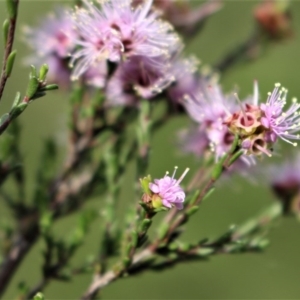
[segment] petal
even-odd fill
[[[152,192],[155,193],[159,193],[159,189],[160,190],[158,186],[156,184],[150,183],[149,182],[149,187]]]
[[[165,207],[172,208],[172,206],[170,202],[165,199],[163,199],[162,202]]]

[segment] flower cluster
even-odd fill
[[[299,140],[300,136],[298,133],[300,130],[300,115],[299,113],[300,105],[295,98],[293,99],[290,107],[285,111],[284,110],[286,103],[287,90],[285,88],[281,88],[279,83],[275,84],[275,88],[272,92],[268,93],[268,97],[266,103],[258,104],[258,90],[257,83],[255,83],[253,102],[254,103],[242,105],[241,109],[235,112],[226,120],[226,124],[232,133],[239,135],[242,141],[241,147],[249,154],[259,155],[264,153],[271,157],[271,152],[276,141],[279,138],[295,146],[298,144],[290,140]]]
[[[225,121],[231,113],[233,113],[237,108],[237,103],[232,95],[227,96],[223,95],[220,87],[216,84],[210,84],[205,78],[199,78],[197,84],[197,89],[193,93],[185,94],[183,98],[183,104],[191,118],[199,124],[198,127],[193,126],[192,130],[184,134],[182,140],[184,144],[184,149],[199,155],[203,155],[208,151],[215,152],[216,161],[228,151],[232,143],[234,136],[229,130],[225,123]]]
[[[27,58],[27,62],[38,65],[46,62],[49,66],[48,80],[59,84],[64,87],[68,87],[70,83],[71,72],[69,68],[70,54],[75,50],[76,46],[75,42],[79,37],[78,33],[75,29],[68,8],[59,7],[55,12],[51,14],[43,20],[38,28],[33,28],[25,27],[24,30],[26,43],[37,52]],[[86,70],[83,75],[85,83],[100,88],[104,86],[105,79],[107,76],[107,68],[106,64],[102,62],[96,66],[93,66]]]
[[[272,93],[268,93],[268,97],[265,103],[258,104],[258,86],[255,81],[253,95],[242,102],[240,102],[235,94],[224,96],[217,85],[210,85],[203,79],[202,84],[198,83],[199,94],[185,94],[184,105],[191,118],[196,121],[199,125],[183,135],[184,149],[198,155],[202,155],[210,148],[215,154],[216,159],[220,158],[224,153],[228,151],[235,135],[239,136],[241,142],[240,146],[244,151],[245,156],[242,157],[245,161],[252,162],[255,156],[259,156],[264,153],[271,157],[274,144],[279,138],[295,146],[298,144],[290,140],[300,140],[300,116],[299,112],[300,106],[294,98],[290,107],[285,111],[287,91],[284,87],[280,89],[280,84],[276,84]]]
[[[175,179],[175,176],[177,168],[176,166],[171,178],[168,174],[168,171],[163,178],[159,179],[155,179],[154,182],[155,183],[151,182],[151,178],[149,176],[141,179],[141,184],[145,193],[143,197],[143,202],[149,205],[150,209],[158,209],[162,207],[170,208],[175,207],[179,210],[183,208],[183,203],[185,199],[185,194],[184,190],[180,186],[181,182],[189,170],[190,169],[186,169],[179,179]]]
[[[30,58],[30,63],[39,64],[46,61],[52,71],[51,79],[65,86],[69,86],[70,79],[75,80],[79,79],[88,85],[105,90],[108,105],[132,105],[137,103],[140,98],[149,99],[154,97],[170,86],[175,79],[173,65],[178,58],[183,47],[181,40],[170,23],[161,19],[159,12],[152,7],[152,0],[148,0],[134,6],[131,0],[113,0],[92,2],[84,0],[81,6],[74,9],[61,8],[54,14],[44,20],[39,28],[26,30],[26,42],[39,53]]]

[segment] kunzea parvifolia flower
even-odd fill
[[[183,189],[180,185],[181,182],[186,175],[189,170],[188,168],[186,169],[179,179],[175,179],[177,167],[176,167],[171,177],[168,172],[167,172],[163,178],[158,179],[154,179],[153,183],[150,176],[141,179],[141,184],[144,190],[143,201],[148,206],[153,209],[158,209],[162,207],[169,208],[175,207],[179,210],[183,208],[183,204],[185,199],[185,193]]]

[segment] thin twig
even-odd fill
[[[15,9],[15,13],[16,12],[14,17],[10,18],[9,23],[9,27],[7,39],[3,58],[3,62],[0,80],[0,102],[2,97],[3,93],[8,77],[6,73],[6,66],[8,58],[12,50],[14,39],[16,26],[17,18],[17,14],[18,10],[19,0],[14,0]]]
[[[223,73],[226,71],[231,67],[234,65],[245,55],[258,44],[259,40],[259,36],[257,32],[253,33],[248,39],[238,46],[233,49],[218,62],[212,67],[221,73]]]
[[[240,231],[238,227],[235,233],[233,231],[227,239],[221,239],[221,243],[197,244],[199,245],[194,246],[187,250],[177,249],[172,252],[177,255],[173,258],[171,258],[165,254],[164,259],[156,264],[155,259],[158,255],[155,248],[151,245],[150,245],[145,249],[133,256],[132,265],[125,271],[129,274],[135,274],[143,272],[147,270],[160,270],[185,261],[204,259],[212,255],[234,253],[248,253],[259,252],[263,249],[259,245],[253,244],[250,238],[247,243],[243,244],[236,243],[237,239],[237,233]],[[94,299],[99,291],[107,285],[123,276],[124,272],[120,272],[111,270],[102,275],[95,278],[81,298],[81,300],[90,300]],[[269,226],[270,223],[281,215],[281,210],[279,209],[277,204],[270,206],[264,213],[257,218],[252,227],[247,226],[247,222],[246,221],[247,230],[244,230],[243,237],[250,235],[255,228],[260,229]],[[201,254],[200,250],[212,250],[207,254]],[[144,263],[150,260],[155,263],[150,264]],[[220,237],[216,240],[219,241]],[[235,248],[230,248],[232,246]]]

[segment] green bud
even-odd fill
[[[44,295],[40,292],[38,293],[34,296],[33,300],[45,300]]]
[[[140,179],[140,183],[143,190],[145,194],[151,195],[152,193],[149,187],[149,184],[152,180],[150,175],[147,175],[149,176],[142,178],[144,179]]]
[[[7,59],[7,61],[5,69],[5,74],[8,78],[10,76],[12,71],[15,59],[17,52],[15,49],[14,51],[12,51],[9,55]]]
[[[18,5],[16,1],[12,0],[6,0],[6,4],[8,13],[10,18],[12,19],[16,17],[17,13],[17,11]]]
[[[200,206],[194,206],[190,208],[186,211],[186,215],[188,216],[191,216],[198,211],[199,207]]]
[[[29,103],[22,103],[17,106],[13,107],[11,111],[10,110],[10,114],[12,118],[16,118],[18,116],[27,108],[28,104]]]
[[[47,64],[43,64],[40,69],[39,72],[39,80],[43,82],[45,81],[49,68]]]
[[[8,19],[6,19],[3,23],[3,32],[4,46],[5,48],[7,41],[9,28],[9,24],[10,24]]]

